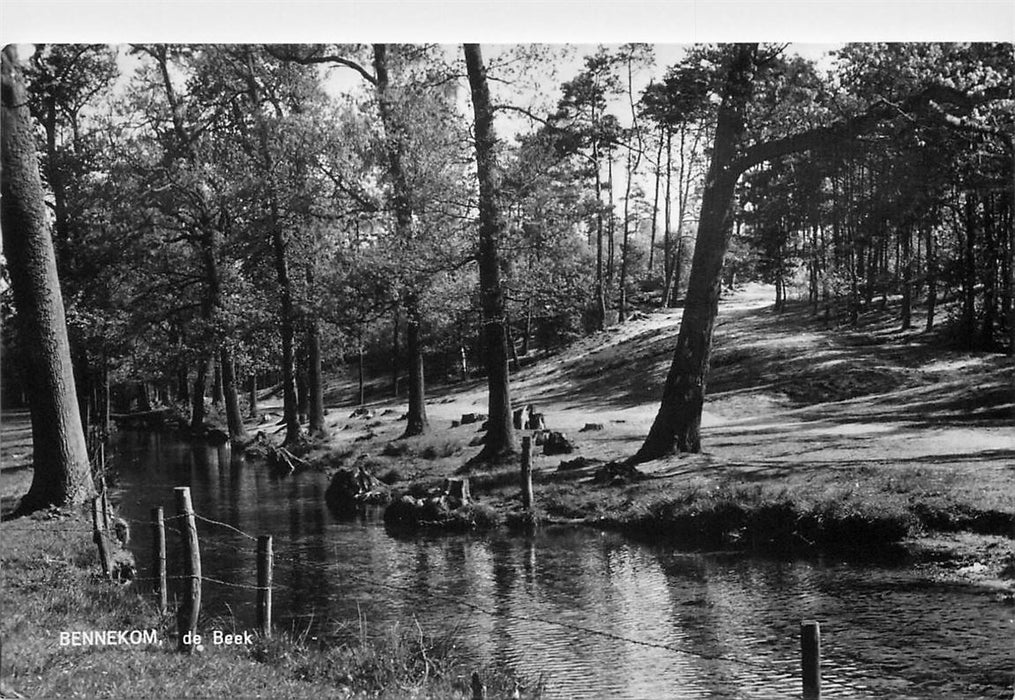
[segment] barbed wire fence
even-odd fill
[[[181,609],[189,614],[195,630],[199,609],[192,596],[206,583],[232,590],[257,593],[257,602],[233,601],[225,605],[229,608],[256,605],[258,629],[263,637],[271,637],[271,593],[280,590],[299,594],[299,590],[273,580],[274,562],[284,562],[321,576],[342,577],[370,587],[397,592],[421,601],[440,600],[486,616],[554,627],[588,637],[597,637],[635,646],[691,656],[704,661],[734,664],[785,676],[785,670],[770,662],[724,654],[711,654],[677,644],[640,639],[565,620],[553,619],[531,614],[491,609],[458,596],[431,590],[422,592],[411,587],[362,575],[337,562],[331,563],[312,561],[301,555],[308,551],[308,547],[293,545],[274,551],[272,536],[252,534],[228,523],[198,514],[187,507],[174,515],[162,515],[162,508],[153,508],[152,519],[144,520],[112,514],[104,490],[92,503],[93,526],[55,524],[43,521],[36,525],[4,523],[1,530],[9,532],[34,532],[60,536],[66,533],[91,533],[98,547],[104,577],[152,585],[157,600],[161,600],[161,612],[167,613],[168,581],[189,582],[178,599],[178,623],[187,615],[179,615]],[[179,530],[183,535],[190,526],[196,528],[196,521],[217,528],[255,544],[243,546],[206,536],[199,540],[199,549],[189,550],[187,536],[181,537],[185,562],[197,560],[196,571],[170,575],[165,567],[165,541],[158,542],[158,531],[164,532],[165,524],[182,520]],[[123,539],[122,527],[152,527],[154,536],[153,575],[143,576],[134,571],[117,573],[112,561],[113,543]],[[201,573],[199,560],[202,552],[221,552],[252,554],[257,562],[257,584],[250,584],[224,580]],[[829,686],[847,693],[858,692],[857,686],[820,673],[820,640],[812,639],[810,649],[802,645],[801,660],[806,697]],[[879,668],[878,674],[910,685],[912,680]],[[176,487],[176,494],[186,491],[189,506],[189,487]],[[301,616],[326,619],[315,612]],[[314,554],[320,555],[321,548],[314,546]],[[163,564],[161,571],[157,563],[161,556]]]

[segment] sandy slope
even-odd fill
[[[729,470],[749,478],[792,474],[800,478],[820,469],[854,469],[862,465],[963,472],[974,469],[977,481],[994,487],[989,497],[1009,501],[1015,490],[1015,429],[1015,373],[1010,359],[999,355],[962,353],[932,348],[918,333],[898,333],[889,326],[873,326],[852,332],[826,330],[807,310],[774,314],[770,288],[752,284],[722,301],[703,423],[703,455],[678,457],[645,466],[649,471],[682,472]],[[531,404],[545,414],[549,428],[564,431],[577,442],[579,454],[606,460],[628,456],[638,448],[654,418],[679,324],[680,309],[636,315],[636,319],[579,341],[565,351],[523,368],[511,377],[514,405]],[[432,389],[427,409],[433,433],[414,441],[437,446],[448,458],[414,464],[425,471],[451,471],[479,448],[466,447],[477,426],[449,427],[464,413],[486,411],[485,383],[476,381]],[[330,408],[331,447],[351,454],[376,455],[402,431],[403,402],[391,400],[373,403],[374,419],[349,419],[350,406]],[[602,431],[578,432],[586,423],[603,423]],[[543,458],[542,468],[555,468],[560,458]]]

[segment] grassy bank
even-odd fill
[[[489,513],[488,524],[567,523],[619,530],[640,539],[672,542],[688,548],[767,550],[858,550],[870,553],[897,547],[902,542],[930,535],[961,532],[1012,539],[1015,525],[1013,494],[1004,492],[984,492],[975,473],[949,472],[916,467],[887,470],[865,466],[819,471],[802,480],[796,472],[745,480],[736,467],[716,462],[705,455],[684,456],[682,474],[645,475],[617,483],[599,483],[596,474],[603,464],[593,461],[573,470],[539,469],[534,476],[537,508],[531,517],[521,518],[519,476],[513,468],[471,475],[471,491]],[[437,487],[440,481],[431,477],[402,487],[415,494]]]
[[[318,697],[445,698],[471,697],[469,686],[472,670],[454,656],[452,639],[432,639],[413,626],[368,638],[357,633],[325,645],[283,633],[269,640],[257,638],[251,646],[205,646],[205,651],[192,655],[177,653],[173,616],[161,617],[136,585],[121,585],[101,579],[87,522],[77,514],[64,512],[10,521],[0,526],[3,541],[0,586],[3,603],[0,633],[3,645],[2,668],[3,697],[12,697],[11,690],[30,697],[249,697],[294,698]],[[60,632],[94,630],[155,630],[157,642],[133,646],[60,646]],[[491,669],[479,669],[492,697],[510,697],[516,687],[513,678]],[[228,621],[204,620],[201,628],[230,630]],[[535,688],[522,695],[535,698]]]

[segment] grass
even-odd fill
[[[280,633],[270,639],[257,638],[250,647],[205,646],[205,651],[190,656],[176,652],[173,615],[160,617],[147,596],[134,585],[120,585],[100,578],[87,520],[77,513],[63,512],[51,519],[23,518],[3,524],[0,584],[4,606],[0,627],[4,647],[0,675],[6,696],[10,690],[37,697],[259,697],[286,698],[367,696],[385,698],[425,697],[444,698],[470,698],[469,681],[473,669],[456,657],[454,637],[432,638],[417,626],[390,629],[376,637],[360,630],[324,643],[310,643],[303,635]],[[139,646],[77,647],[59,645],[61,631],[156,629],[158,643]],[[512,696],[516,679],[497,669],[479,669],[492,698]],[[522,697],[538,697],[542,690],[534,685]],[[201,627],[209,631],[217,621],[205,620]]]
[[[517,476],[512,472],[478,475],[470,487],[503,512],[508,526],[561,522],[578,523],[622,531],[639,539],[676,542],[690,548],[712,549],[723,548],[762,550],[861,550],[866,553],[897,548],[903,541],[930,532],[970,532],[1011,537],[1013,521],[1010,504],[1001,496],[986,500],[981,492],[952,475],[944,485],[933,470],[899,468],[890,474],[862,467],[851,470],[829,470],[807,483],[784,480],[746,482],[720,474],[682,478],[654,478],[621,486],[598,486],[579,479],[559,480],[555,472],[539,472],[536,485],[537,512],[530,514],[517,513]]]

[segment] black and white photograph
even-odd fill
[[[1015,677],[1015,7],[1010,3],[631,3],[346,3],[17,3],[3,9],[0,321],[0,698],[353,698],[520,699],[1013,698]]]

